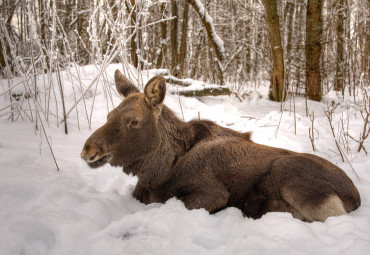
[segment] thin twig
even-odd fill
[[[332,133],[336,146],[341,157],[343,162],[345,162],[343,154],[339,144],[336,137],[334,129],[332,122],[332,115],[336,108],[336,106],[328,106],[326,110],[324,108],[324,112],[328,119],[329,123]]]
[[[60,171],[60,169],[57,163],[54,153],[48,138],[47,135],[46,131],[40,116],[39,111],[36,111],[37,114],[39,118],[43,131],[44,134],[49,147],[51,153],[55,164],[58,171]]]
[[[314,142],[315,138],[314,133],[314,112],[313,110],[312,114],[309,115],[309,117],[311,121],[311,127],[309,129],[309,136],[311,143],[313,151],[316,151],[316,147]]]

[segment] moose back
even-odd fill
[[[149,80],[142,93],[124,76],[117,70],[114,75],[117,89],[124,99],[122,103],[108,114],[107,123],[94,132],[87,140],[82,151],[81,156],[91,168],[96,168],[108,163],[114,166],[122,166],[124,172],[135,174],[139,179],[133,193],[134,197],[144,203],[163,202],[173,197],[180,199],[188,209],[206,208],[211,214],[227,207],[238,207],[247,217],[258,218],[268,212],[290,212],[294,217],[306,221],[325,221],[328,217],[341,215],[351,212],[360,206],[360,195],[350,178],[338,167],[326,160],[311,154],[304,154],[257,144],[251,141],[249,133],[240,133],[220,126],[210,121],[196,120],[185,122],[181,120],[167,107],[163,103],[166,91],[165,79],[160,75]]]

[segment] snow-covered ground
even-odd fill
[[[47,134],[60,169],[57,171],[45,138],[40,130],[35,130],[35,123],[20,119],[12,124],[7,115],[0,117],[0,254],[294,254],[369,254],[370,246],[370,157],[363,152],[357,153],[356,143],[349,141],[350,149],[347,156],[354,169],[347,163],[341,163],[327,119],[324,113],[325,103],[308,102],[310,112],[315,111],[315,143],[317,151],[313,152],[308,133],[311,122],[305,115],[305,101],[301,98],[295,98],[296,114],[296,135],[294,131],[294,120],[293,103],[289,100],[285,103],[283,116],[279,111],[280,104],[266,100],[267,88],[252,90],[242,102],[235,96],[223,97],[184,98],[173,94],[179,88],[169,85],[164,103],[186,120],[199,117],[215,121],[219,124],[240,131],[253,131],[252,141],[267,145],[316,154],[327,159],[343,168],[359,189],[362,199],[362,207],[347,215],[329,219],[323,223],[306,223],[293,218],[288,213],[270,213],[257,220],[244,218],[238,209],[229,208],[212,215],[203,209],[188,211],[181,202],[173,198],[164,204],[145,205],[134,199],[131,194],[136,182],[135,177],[125,175],[121,169],[108,166],[92,170],[80,158],[81,149],[88,136],[106,120],[107,110],[119,104],[120,98],[112,92],[113,104],[109,100],[108,107],[102,80],[96,90],[91,130],[89,130],[84,111],[83,99],[79,104],[80,131],[77,122],[77,111],[72,111],[68,122],[69,134],[65,135],[62,126],[57,129],[54,117],[50,117],[49,126],[44,122]],[[336,101],[340,102],[333,119],[336,135],[341,117],[348,126],[348,131],[356,138],[362,130],[362,120],[358,113],[349,114],[350,122],[346,123],[348,110],[345,104],[334,97],[326,97],[326,102]],[[71,87],[77,76],[72,76],[62,72],[67,111],[73,106],[75,99]],[[82,69],[79,79],[88,86],[99,71],[90,66]],[[105,84],[114,88],[113,73],[121,65],[109,65]],[[89,114],[96,86],[92,86],[92,93],[86,95],[86,103]],[[0,110],[10,103],[2,96],[0,100]],[[38,82],[42,95],[45,82],[41,76]],[[370,140],[364,145],[370,152]],[[2,89],[7,88],[6,81],[2,81]],[[144,81],[151,76],[144,76]]]

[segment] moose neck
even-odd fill
[[[157,148],[148,155],[140,160],[130,165],[128,170],[138,176],[138,181],[140,185],[148,189],[156,188],[170,179],[172,174],[173,166],[178,158],[191,148],[194,140],[194,134],[193,130],[189,124],[180,120],[170,109],[165,106],[163,106],[162,112],[157,123],[160,134],[160,143]]]

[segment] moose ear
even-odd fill
[[[144,91],[146,103],[147,103],[149,107],[157,109],[160,109],[166,94],[166,84],[165,80],[163,76],[156,76],[150,79],[145,87]]]
[[[114,79],[115,77],[116,88],[119,94],[123,97],[127,97],[129,94],[134,93],[139,93],[139,91],[137,87],[130,81],[118,70],[115,71]]]

